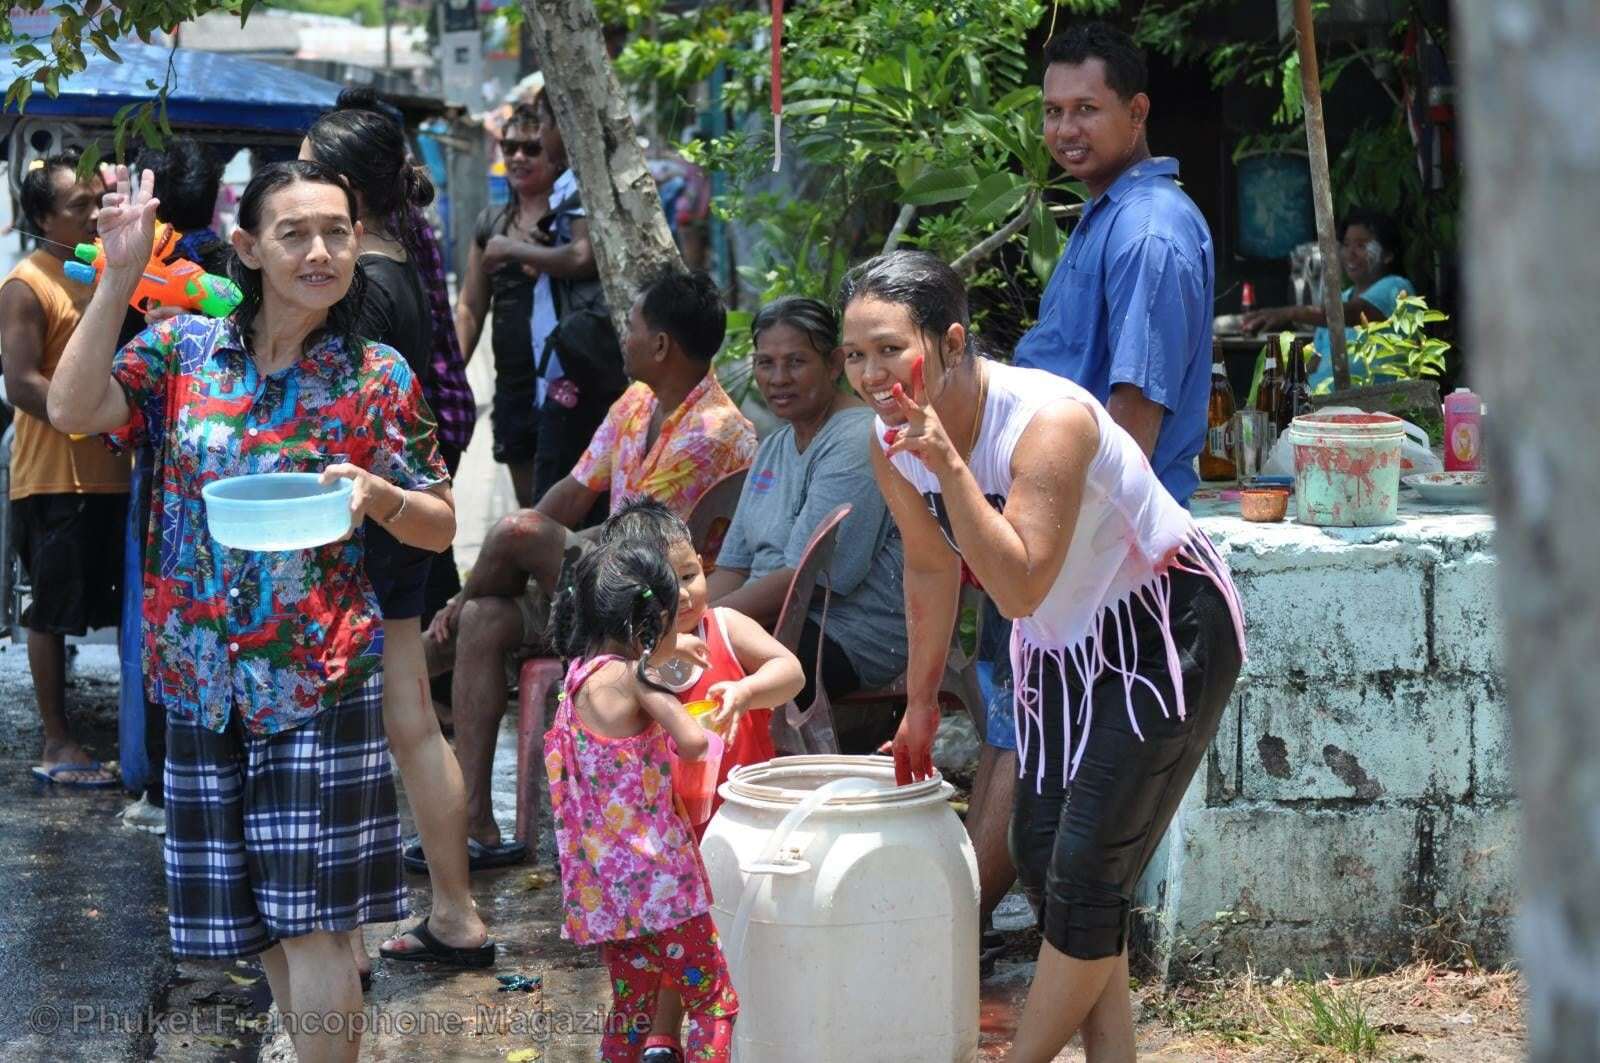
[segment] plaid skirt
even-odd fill
[[[167,718],[165,862],[173,952],[184,957],[236,957],[256,954],[285,939],[320,931],[349,931],[363,924],[401,920],[405,915],[397,802],[382,720],[381,672],[324,713],[296,728],[269,736],[249,734],[235,715],[228,731],[217,734],[193,721]]]

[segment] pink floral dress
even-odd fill
[[[617,739],[596,735],[581,724],[574,700],[585,682],[603,665],[622,658],[606,655],[570,664],[555,721],[545,737],[545,757],[566,913],[562,936],[580,945],[624,940],[668,930],[710,910],[710,895],[706,875],[692,835],[673,798],[668,734],[655,722],[638,735]]]

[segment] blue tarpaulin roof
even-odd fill
[[[174,124],[302,133],[320,114],[334,105],[341,86],[312,75],[263,62],[215,53],[130,42],[116,45],[122,64],[87,49],[88,68],[60,82],[60,95],[53,99],[37,88],[26,106],[25,117],[110,118],[124,105],[152,99],[156,93],[146,85],[151,79],[159,86],[167,76],[169,55],[174,77],[167,104],[168,120]]]

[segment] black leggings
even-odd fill
[[[1126,944],[1133,892],[1217,730],[1241,666],[1241,653],[1226,599],[1208,579],[1175,570],[1171,576],[1171,628],[1182,671],[1187,716],[1179,721],[1160,623],[1141,603],[1133,604],[1139,674],[1158,687],[1171,715],[1164,716],[1154,693],[1140,683],[1133,683],[1132,702],[1143,740],[1132,730],[1123,676],[1108,669],[1092,685],[1092,721],[1085,751],[1072,782],[1062,785],[1062,764],[1070,755],[1065,734],[1061,670],[1045,656],[1029,678],[1041,697],[1045,735],[1030,734],[1011,825],[1010,850],[1023,885],[1040,916],[1040,930],[1049,944],[1070,957],[1086,961],[1119,955]],[[1078,741],[1077,707],[1084,685],[1069,667],[1066,691],[1074,715],[1073,742]],[[1122,664],[1115,625],[1108,623],[1101,633],[1108,661]],[[1035,788],[1040,756],[1044,758],[1042,784]]]

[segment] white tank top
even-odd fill
[[[1040,653],[1078,671],[1085,693],[1106,669],[1122,672],[1095,647],[1103,621],[1127,607],[1130,625],[1132,602],[1139,601],[1168,627],[1169,569],[1179,567],[1211,578],[1228,599],[1243,652],[1242,615],[1225,565],[1189,513],[1164,489],[1139,446],[1090,393],[1070,380],[1045,371],[986,362],[987,394],[978,437],[967,463],[986,499],[1003,512],[1012,486],[1012,458],[1022,436],[1040,410],[1057,402],[1077,401],[1090,410],[1100,434],[1065,560],[1045,599],[1032,615],[1014,621],[1012,648],[1020,749],[1026,753],[1030,725],[1042,732],[1038,692],[1025,686]],[[952,548],[958,552],[937,478],[913,455],[901,453],[890,459],[895,469],[918,490]],[[1183,718],[1182,682],[1169,630],[1169,661]],[[881,445],[886,428],[880,419],[874,437]],[[1131,696],[1132,666],[1123,677]],[[1072,772],[1082,751],[1081,737],[1077,754],[1070,759]],[[1082,737],[1088,734],[1088,716],[1082,715]]]

